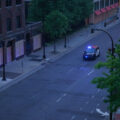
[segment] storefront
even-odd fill
[[[3,63],[3,49],[0,45],[0,67]]]
[[[94,12],[90,15],[89,19],[89,23],[95,24],[101,22],[110,18],[110,17],[114,19],[114,16],[117,16],[118,12],[118,10],[119,4],[117,0],[95,0],[94,3],[94,11],[93,9]]]
[[[35,51],[41,48],[42,47],[41,43],[42,44],[41,38],[41,34],[40,34],[33,36],[33,51]]]
[[[15,44],[15,58],[19,58],[23,56],[24,56],[25,51],[24,50],[24,40],[18,40],[20,41],[16,41]]]

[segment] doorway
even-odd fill
[[[26,51],[26,55],[29,55],[32,51],[32,44],[31,37],[30,33],[27,33],[26,36],[26,41],[25,45]]]

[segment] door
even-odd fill
[[[7,60],[6,58],[7,63],[9,63],[13,60],[14,54],[14,48],[13,50],[14,46],[13,44],[15,43],[13,41],[9,41],[7,45]]]
[[[25,45],[26,50],[26,54],[29,55],[32,51],[32,44],[31,40],[30,33],[27,33],[26,36],[26,47]]]

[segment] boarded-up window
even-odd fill
[[[21,56],[24,55],[24,40],[19,40],[21,41],[17,41],[15,44],[15,52],[16,58]]]
[[[4,64],[3,63],[3,48],[0,48],[0,65]]]
[[[7,63],[11,62],[12,60],[12,47],[10,46],[11,47],[7,47]]]
[[[41,48],[41,34],[34,36],[33,39],[33,50],[37,50],[37,49]]]

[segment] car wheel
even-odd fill
[[[95,53],[94,57],[94,61],[97,57],[97,56]]]

